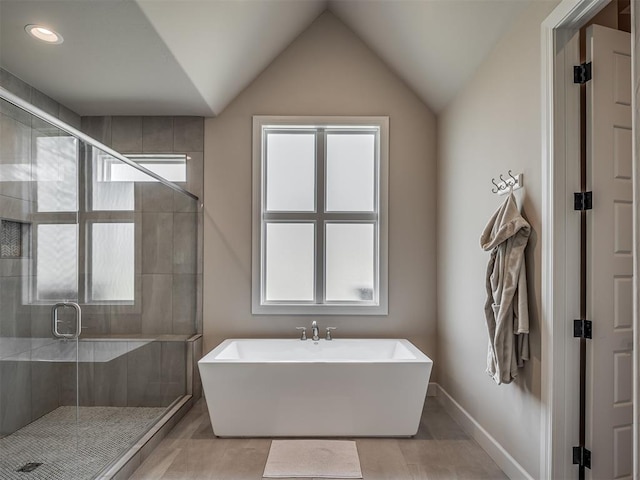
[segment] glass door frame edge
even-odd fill
[[[146,174],[155,179],[164,185],[199,202],[199,197],[177,185],[165,179],[159,175],[134,162],[123,155],[55,117],[36,107],[4,88],[0,86],[0,99],[4,100],[12,104],[34,116],[51,124],[91,146],[99,149],[128,165]]]

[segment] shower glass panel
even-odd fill
[[[86,141],[70,127],[46,122],[41,112],[32,113],[0,99],[0,479],[22,479],[29,470],[33,478],[90,479],[100,477],[167,412],[169,408],[187,395],[187,341],[196,331],[198,201],[119,158],[96,143]],[[60,306],[57,310],[57,331],[70,338],[58,338],[53,334],[52,307],[60,303],[80,305],[82,330],[75,335],[78,323],[75,308]]]
[[[0,104],[0,216],[3,232],[8,228],[14,228],[15,235],[2,235],[2,252],[0,265],[0,478],[18,478],[30,469],[48,474],[53,478],[62,478],[63,472],[71,478],[77,478],[79,463],[69,462],[67,469],[59,470],[58,466],[67,462],[79,446],[79,414],[77,398],[79,341],[76,335],[77,321],[74,309],[59,307],[56,330],[68,338],[61,339],[53,335],[52,306],[59,302],[77,302],[79,275],[78,263],[79,171],[81,145],[77,139],[60,129],[2,100]],[[59,383],[62,364],[66,366],[64,387]],[[62,405],[59,400],[62,389],[71,400]],[[48,437],[36,435],[52,426]]]

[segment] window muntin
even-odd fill
[[[333,118],[329,121],[315,118],[293,122],[281,117],[254,117],[254,225],[253,312],[281,314],[317,313],[322,314],[387,314],[386,241],[388,119],[383,117]],[[306,230],[304,242],[291,234],[288,241],[278,237],[276,248],[270,242],[275,242],[274,232],[284,232],[290,228],[299,232]],[[273,201],[280,191],[285,201]],[[275,154],[280,155],[275,160],[270,157]]]
[[[136,262],[140,262],[141,224],[140,205],[136,210],[135,197],[136,181],[132,178],[125,180],[112,177],[112,167],[122,164],[128,169],[136,170],[95,147],[86,151],[85,175],[93,181],[80,197],[84,206],[78,209],[78,199],[71,204],[67,197],[56,205],[49,201],[50,192],[40,189],[42,183],[52,183],[54,189],[66,184],[71,185],[70,174],[77,175],[77,168],[69,163],[72,147],[78,149],[75,138],[59,137],[38,137],[40,155],[44,159],[57,148],[62,158],[59,165],[35,167],[42,202],[32,220],[30,240],[33,244],[32,254],[34,259],[24,299],[25,304],[48,304],[59,301],[79,301],[89,313],[103,313],[105,306],[118,305],[120,313],[139,313],[141,306],[140,294],[141,280]],[[188,157],[184,155],[159,154],[168,161],[172,158],[184,165]],[[76,211],[66,211],[61,205],[76,205]],[[77,187],[70,192],[77,196]]]

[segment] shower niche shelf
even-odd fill
[[[28,257],[28,240],[29,236],[30,224],[6,219],[0,219],[0,259],[16,259]]]

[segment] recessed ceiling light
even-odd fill
[[[40,25],[31,24],[25,26],[25,31],[35,38],[42,41],[52,44],[61,44],[63,41],[63,37],[58,33],[50,29]]]

